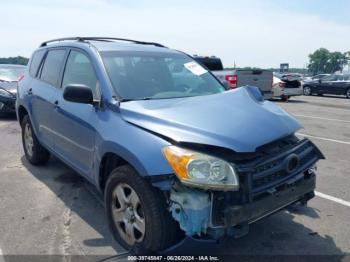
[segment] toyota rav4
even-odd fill
[[[23,147],[27,160],[34,165],[46,164],[51,154],[60,159],[95,186],[104,197],[107,220],[115,239],[123,246],[137,253],[162,251],[187,237],[203,238],[217,240],[229,236],[239,237],[246,234],[251,223],[295,203],[305,203],[314,196],[315,180],[315,163],[324,156],[310,140],[297,138],[294,133],[302,127],[295,119],[273,103],[264,100],[258,88],[249,86],[227,91],[217,78],[185,53],[167,48],[160,44],[119,38],[73,37],[44,42],[33,54],[24,76],[19,83],[16,106],[17,116],[22,128]]]

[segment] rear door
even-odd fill
[[[99,111],[97,107],[89,104],[83,104],[71,102],[64,100],[63,95],[64,88],[70,84],[84,84],[92,89],[95,100],[99,100],[100,96],[96,74],[92,63],[88,56],[84,51],[77,49],[71,49],[68,56],[64,70],[61,88],[57,90],[54,96],[56,107],[53,113],[55,136],[55,151],[67,162],[81,173],[87,176],[90,174],[93,167],[93,162],[96,126],[99,122],[98,115]]]
[[[53,97],[53,95],[58,86],[59,79],[61,74],[66,53],[66,49],[52,49],[47,51],[44,60],[41,65],[39,72],[35,72],[36,76],[31,83],[31,87],[27,91],[31,99],[32,121],[35,126],[36,134],[41,142],[52,149],[54,145],[54,132],[52,116],[55,107]]]

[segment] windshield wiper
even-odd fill
[[[150,97],[143,97],[145,98],[141,98],[129,99],[121,99],[118,101],[123,102],[135,101],[144,100],[152,100],[152,98]]]

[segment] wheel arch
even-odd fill
[[[116,153],[112,152],[106,152],[101,159],[99,167],[98,184],[99,188],[103,193],[106,185],[106,182],[112,170],[117,167],[122,165],[129,164],[126,160],[117,155]]]
[[[125,165],[129,165],[136,170],[137,173],[141,176],[149,176],[145,168],[141,162],[130,152],[125,149],[117,149],[116,145],[108,146],[101,155],[98,167],[98,174],[97,181],[100,191],[104,193],[106,182],[112,170],[120,166]]]
[[[25,115],[29,115],[28,111],[27,110],[23,105],[19,105],[18,109],[17,110],[17,117],[20,124],[21,126],[24,117]]]
[[[310,92],[310,96],[314,90],[314,87],[311,85],[307,84],[302,86],[303,94],[304,94],[305,87],[306,89],[308,87],[309,88],[311,93]]]

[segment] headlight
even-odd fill
[[[10,93],[5,90],[0,88],[0,96],[7,97],[11,98],[12,96]]]
[[[225,191],[228,190],[238,190],[239,186],[238,177],[231,164],[221,159],[204,154],[189,150],[180,148],[176,146],[167,146],[163,151],[166,158],[180,180],[181,182],[190,186],[198,187],[206,189],[221,190]]]

